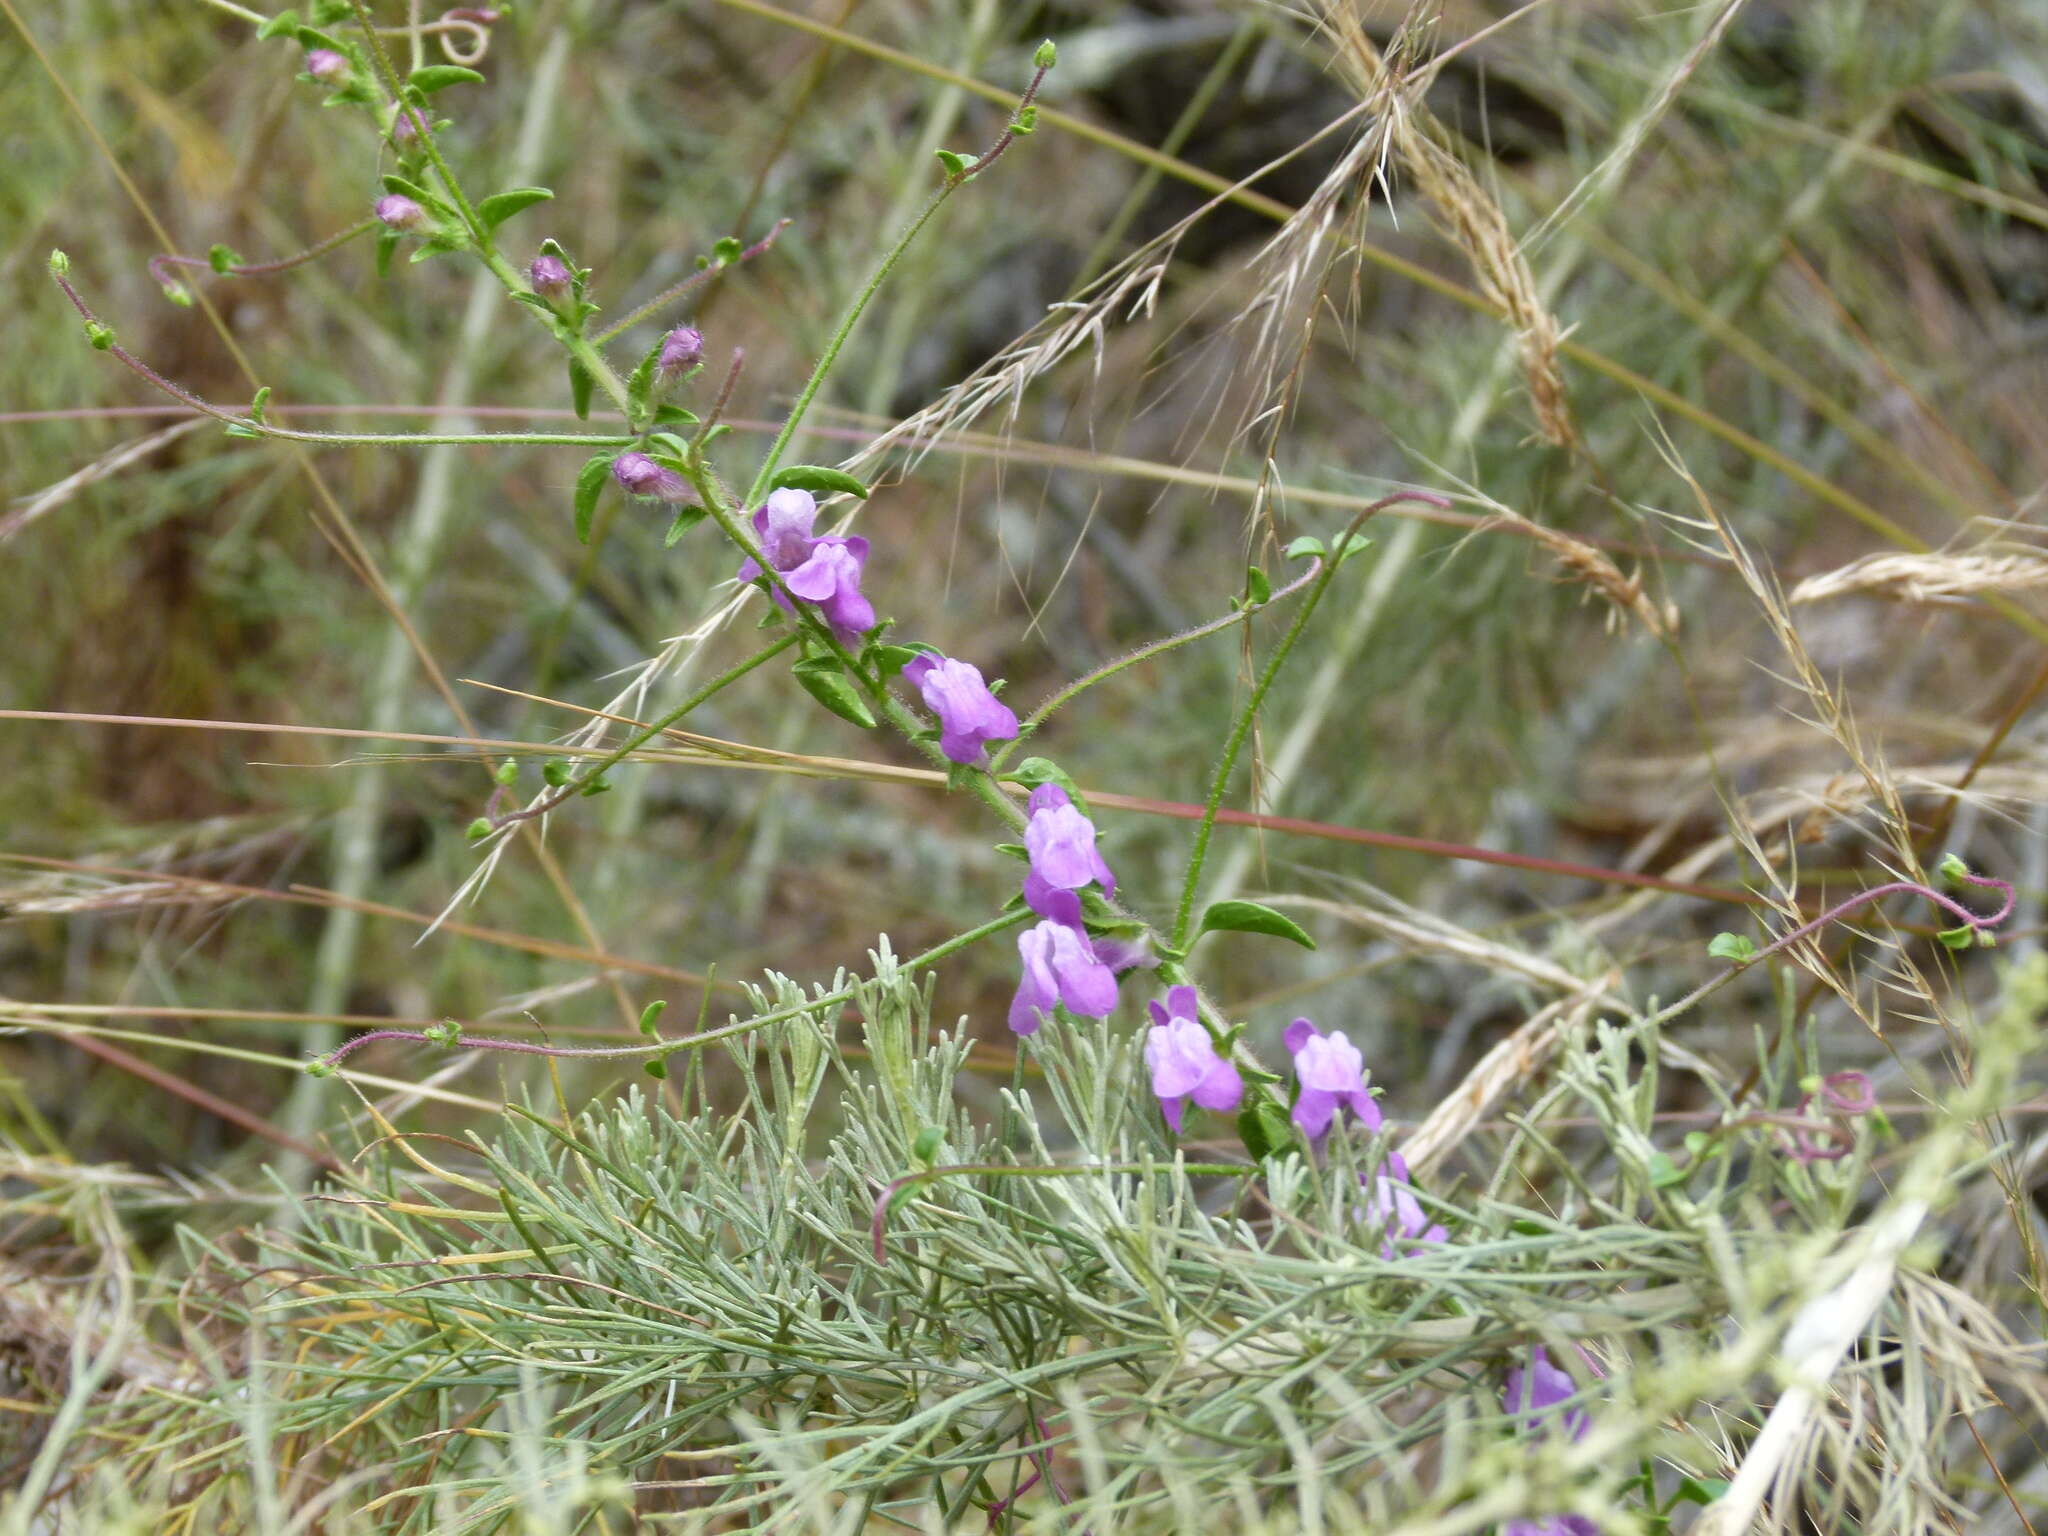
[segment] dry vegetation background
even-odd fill
[[[861,513],[877,604],[1032,702],[1126,648],[1226,610],[1245,568],[1403,484],[1452,495],[1452,516],[1383,516],[1267,708],[1237,805],[1318,825],[1221,832],[1209,890],[1283,896],[1320,949],[1231,937],[1208,953],[1210,984],[1267,1049],[1296,1012],[1350,1031],[1399,1123],[1421,1121],[1557,992],[1537,964],[1668,1000],[1711,971],[1702,946],[1956,854],[2020,888],[2000,949],[1948,955],[1924,906],[1895,904],[1882,948],[1835,933],[1799,968],[1736,985],[1672,1036],[1737,1096],[1774,1072],[1863,1067],[1906,1132],[1965,1069],[2001,963],[2037,952],[2048,882],[2048,542],[2048,15],[2032,0],[1489,4],[1039,4],[1032,0],[522,0],[492,32],[485,85],[445,96],[448,152],[474,186],[552,185],[513,240],[563,239],[614,316],[682,276],[716,239],[793,220],[770,255],[713,283],[694,312],[715,357],[745,347],[735,458],[757,449],[890,234],[932,185],[932,149],[985,142],[1043,35],[1061,43],[1041,130],[949,205],[862,325],[797,456],[831,463],[921,409],[915,432],[867,461],[884,486]],[[277,419],[334,430],[424,427],[435,402],[493,407],[539,427],[566,405],[558,354],[465,264],[439,260],[375,279],[366,243],[279,278],[196,279],[212,309],[167,305],[144,267],[158,249],[287,254],[362,216],[378,164],[364,125],[294,80],[292,52],[200,0],[0,0],[0,706],[0,1196],[0,1484],[28,1475],[76,1364],[73,1325],[114,1250],[141,1291],[192,1273],[178,1222],[219,1242],[282,1214],[305,1147],[346,1160],[378,1132],[351,1093],[294,1069],[350,1027],[448,1017],[560,1041],[627,1039],[649,999],[721,1020],[765,968],[809,982],[864,969],[878,933],[912,954],[1000,904],[1013,876],[965,801],[872,770],[914,761],[767,679],[726,692],[690,728],[743,750],[678,748],[513,844],[489,881],[426,936],[477,866],[463,833],[491,788],[472,742],[552,744],[723,604],[732,560],[703,534],[665,552],[659,513],[609,502],[588,548],[569,526],[574,449],[313,449],[223,439],[90,349],[42,266],[53,245],[129,349],[213,401],[271,386]],[[1234,635],[1122,676],[1062,715],[1051,747],[1083,786],[1147,802],[1198,803],[1248,667]],[[385,1116],[442,1136],[486,1133],[522,1092],[604,1103],[635,1069],[548,1070],[397,1044],[352,1059]],[[2038,1339],[2041,1123],[2016,1093],[1948,1279]],[[1012,1077],[1007,944],[968,951],[940,974],[934,1013],[982,1039],[958,1093],[984,1117]],[[2048,1472],[2020,1410],[1949,1492],[2015,1534],[2048,1512]],[[1171,907],[1189,826],[1144,805],[1098,812],[1132,903]],[[1502,1157],[1512,1096],[1548,1070],[1529,1048],[1445,1165],[1484,1185]],[[657,705],[750,647],[751,614],[648,686]],[[984,415],[944,392],[994,363],[1032,377]],[[1654,1107],[1682,1131],[1723,1106],[1676,1071]],[[136,1337],[171,1380],[192,1344],[165,1326]],[[1709,890],[1705,896],[1540,868],[1543,859]],[[1522,858],[1491,863],[1354,835],[1394,834]],[[1924,1528],[1864,1510],[1840,1530]]]

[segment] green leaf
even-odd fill
[[[792,669],[798,681],[812,697],[835,714],[865,729],[873,729],[877,723],[866,703],[840,670],[836,657],[819,657],[800,662]]]
[[[271,393],[271,386],[263,386],[256,391],[249,410],[250,419],[258,423],[263,423],[265,409]]]
[[[1739,963],[1746,962],[1756,954],[1756,945],[1749,937],[1729,932],[1724,932],[1716,935],[1709,943],[1708,954],[1712,957],[1727,959]]]
[[[300,23],[296,11],[288,9],[270,18],[259,27],[255,35],[260,40],[268,40],[275,37],[294,34]]]
[[[483,83],[485,77],[476,70],[457,65],[437,64],[425,66],[412,72],[406,83],[422,92],[429,95],[451,86],[464,83]]]
[[[575,530],[579,543],[588,545],[594,512],[609,474],[613,456],[607,453],[599,453],[587,460],[577,476],[574,504]]]
[[[858,479],[837,469],[810,465],[793,465],[779,469],[770,482],[770,489],[791,488],[822,494],[845,493],[864,500],[869,496],[869,489]]]
[[[640,422],[646,414],[648,400],[652,390],[661,344],[657,343],[645,356],[629,378],[627,386],[629,419]]]
[[[392,257],[399,244],[399,235],[397,231],[386,228],[379,231],[375,251],[375,265],[377,274],[381,279],[388,278]]]
[[[868,652],[879,672],[882,681],[886,683],[899,675],[904,667],[921,655],[941,655],[935,648],[919,643],[901,645],[892,644],[872,646]]]
[[[1717,1478],[1698,1478],[1688,1475],[1680,1482],[1668,1508],[1675,1508],[1682,1503],[1694,1503],[1704,1507],[1725,1496],[1731,1486],[1729,1481]]]
[[[1257,1094],[1238,1116],[1236,1123],[1240,1138],[1248,1153],[1256,1160],[1262,1161],[1292,1144],[1294,1138],[1292,1125],[1284,1109],[1265,1094]]]
[[[942,1127],[928,1126],[921,1130],[913,1143],[912,1157],[922,1167],[932,1166],[943,1147],[945,1134]]]
[[[1958,951],[1969,949],[1980,940],[1979,930],[1967,924],[1953,928],[1940,931],[1937,935],[1938,940],[1947,948]],[[1990,935],[1980,935],[1987,940]]]
[[[1325,556],[1327,552],[1325,544],[1318,536],[1305,535],[1296,538],[1287,545],[1284,554],[1292,560],[1311,556],[1320,558]]]
[[[1968,879],[1970,872],[1966,863],[1957,855],[1951,852],[1941,860],[1937,872],[1946,881],[1952,884],[1962,884]]]
[[[233,267],[243,264],[240,256],[229,247],[223,244],[216,244],[210,247],[208,254],[209,265],[215,274],[228,275]]]
[[[1077,807],[1084,807],[1083,798],[1074,782],[1064,769],[1050,759],[1033,755],[1022,760],[1003,778],[1033,787],[1045,783],[1056,784],[1067,793]]]
[[[1315,940],[1301,927],[1283,914],[1259,903],[1241,900],[1228,900],[1213,904],[1204,913],[1197,930],[1198,934],[1213,931],[1230,931],[1256,933],[1285,938],[1311,951],[1317,947]]]
[[[231,422],[224,427],[224,434],[232,438],[255,439],[260,439],[262,434],[252,426],[241,422]]]
[[[680,406],[671,403],[662,405],[657,408],[652,419],[655,426],[687,426],[697,424],[700,419],[695,414]]]
[[[665,1061],[659,1058],[647,1060],[643,1065],[643,1071],[652,1078],[659,1080],[666,1079],[668,1075],[668,1071]]]
[[[554,788],[561,788],[569,782],[571,775],[568,765],[560,760],[549,760],[542,765],[542,776],[545,783]]]
[[[1038,108],[1035,103],[1021,108],[1009,126],[1012,133],[1020,137],[1029,136],[1035,132],[1038,116]]]
[[[520,187],[484,197],[476,206],[476,213],[486,228],[493,229],[514,215],[538,203],[552,199],[554,195],[550,189],[542,187]]]
[[[652,1038],[657,1035],[658,1020],[668,1005],[665,999],[658,999],[648,1004],[641,1014],[638,1026],[642,1034]]]
[[[1661,1151],[1651,1154],[1648,1164],[1651,1185],[1655,1188],[1665,1188],[1684,1182],[1687,1173],[1670,1157]]]
[[[516,759],[509,759],[499,765],[494,774],[495,781],[500,785],[509,788],[517,784],[520,773],[520,762]]]
[[[405,196],[428,206],[440,206],[438,199],[423,187],[407,178],[395,173],[385,173],[380,180],[387,192]]]
[[[592,377],[579,362],[571,359],[568,365],[569,383],[574,409],[580,419],[588,419],[594,385]]]
[[[693,527],[703,520],[706,514],[702,507],[686,506],[679,510],[664,537],[664,548],[672,547],[676,543]]]
[[[296,40],[306,50],[324,49],[348,56],[351,52],[342,42],[330,35],[311,26],[299,26],[295,33]]]
[[[720,239],[713,245],[712,258],[720,267],[727,266],[738,260],[744,251],[741,242],[736,238],[729,236]]]
[[[1250,602],[1255,605],[1263,605],[1271,599],[1271,582],[1262,569],[1256,566],[1250,566],[1247,571],[1247,588]]]
[[[956,180],[962,177],[972,162],[967,156],[945,149],[939,149],[934,152],[945,169],[948,180]]]

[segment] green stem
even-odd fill
[[[555,791],[526,809],[493,819],[493,831],[543,815],[601,778],[604,773],[742,677],[794,644],[797,638],[793,632],[780,637],[706,683],[668,713],[636,731],[626,741]]]
[[[750,507],[762,499],[783,454],[864,311],[909,246],[959,183],[950,181],[935,191],[924,207],[899,236],[842,317],[766,455],[745,500]]]
[[[489,229],[482,223],[434,141],[429,113],[412,107],[404,99],[403,86],[363,0],[349,0],[372,57],[393,99],[395,110],[412,115],[419,143],[457,209],[479,253],[489,260],[494,253]]]
[[[1234,724],[1206,799],[1177,908],[1171,944],[1174,950],[1185,951],[1196,894],[1220,806],[1237,759],[1263,701],[1327,589],[1362,524],[1382,508],[1410,497],[1405,490],[1377,501],[1358,513],[1333,545],[1333,553],[1323,559],[1321,571]]]

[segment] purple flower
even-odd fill
[[[389,194],[377,200],[374,206],[375,216],[388,228],[404,231],[414,230],[424,224],[427,216],[420,204],[412,199],[398,194]]]
[[[1159,1098],[1164,1116],[1177,1134],[1181,1131],[1185,1101],[1190,1098],[1201,1108],[1223,1112],[1234,1110],[1242,1099],[1244,1084],[1236,1068],[1218,1054],[1211,1036],[1199,1021],[1196,993],[1192,985],[1170,987],[1164,1007],[1157,1000],[1148,1004],[1155,1024],[1146,1037],[1144,1052],[1155,1095]]]
[[[630,495],[674,502],[683,501],[689,497],[689,488],[682,475],[639,452],[621,453],[611,464],[611,474],[621,488]]]
[[[786,488],[771,493],[765,504],[754,512],[751,522],[768,566],[778,573],[788,594],[816,604],[843,643],[850,648],[877,623],[873,608],[859,589],[869,542],[859,537],[813,537],[810,531],[816,515],[816,502],[809,492]],[[761,565],[749,557],[739,566],[737,580],[756,581],[763,573]],[[792,608],[782,589],[770,589],[775,601],[787,611]]]
[[[704,350],[704,340],[700,332],[690,326],[679,326],[668,332],[663,339],[657,362],[657,376],[664,380],[672,380],[695,366],[701,358]]]
[[[921,653],[903,667],[903,677],[918,687],[927,706],[938,716],[941,726],[941,748],[947,758],[956,763],[977,766],[987,763],[986,742],[1015,739],[1020,728],[1016,714],[993,695],[976,666],[964,661]]]
[[[1117,987],[1113,973],[1095,957],[1083,930],[1048,919],[1021,934],[1018,943],[1023,973],[1009,1012],[1009,1027],[1020,1036],[1035,1033],[1056,1003],[1063,1003],[1073,1014],[1103,1019],[1116,1007]]]
[[[1569,1374],[1550,1363],[1542,1346],[1533,1346],[1528,1367],[1513,1367],[1505,1374],[1503,1410],[1517,1417],[1523,1430],[1544,1433],[1560,1427],[1575,1442],[1586,1434],[1590,1421],[1584,1409],[1573,1409],[1556,1416],[1555,1409],[1578,1392],[1578,1387]],[[1584,1516],[1565,1514],[1505,1521],[1500,1536],[1600,1536],[1599,1526]],[[1587,1368],[1598,1377],[1598,1367],[1587,1357]]]
[[[1433,1222],[1413,1193],[1409,1170],[1404,1158],[1399,1153],[1389,1153],[1382,1171],[1368,1181],[1363,1174],[1360,1179],[1371,1186],[1361,1214],[1364,1221],[1384,1226],[1381,1250],[1383,1258],[1391,1260],[1397,1257],[1397,1242],[1441,1243],[1448,1239],[1447,1228]]]
[[[1293,1121],[1312,1142],[1324,1136],[1338,1107],[1345,1106],[1369,1132],[1381,1128],[1382,1113],[1366,1089],[1362,1055],[1341,1030],[1324,1036],[1307,1018],[1297,1018],[1284,1034],[1284,1042],[1293,1057],[1300,1089],[1292,1113]]]
[[[1069,921],[1060,893],[1076,892],[1093,881],[1108,895],[1115,891],[1115,877],[1096,847],[1096,831],[1091,821],[1073,806],[1066,792],[1055,783],[1037,785],[1028,800],[1029,816],[1024,837],[1031,864],[1023,885],[1028,905],[1043,916]]]
[[[551,301],[568,294],[573,287],[573,274],[567,265],[555,255],[543,254],[533,259],[528,271],[528,280],[534,293]]]
[[[1528,1367],[1515,1366],[1505,1374],[1503,1410],[1519,1417],[1524,1430],[1548,1432],[1556,1408],[1580,1390],[1570,1375],[1549,1361],[1544,1347],[1539,1345],[1532,1347]],[[1589,1417],[1583,1409],[1573,1409],[1554,1419],[1572,1441],[1580,1440],[1589,1428]]]
[[[1134,933],[1128,931],[1112,932],[1092,939],[1091,944],[1096,957],[1117,975],[1135,968],[1157,969],[1159,961],[1153,949],[1150,931],[1140,930]],[[1074,897],[1074,905],[1078,912],[1078,899]]]
[[[349,63],[344,55],[331,49],[315,48],[307,52],[304,62],[306,72],[316,80],[324,84],[338,84],[345,80],[349,72]]]

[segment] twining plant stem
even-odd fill
[[[1358,513],[1333,543],[1331,554],[1323,558],[1312,586],[1233,725],[1212,780],[1184,879],[1171,939],[1174,950],[1185,950],[1197,891],[1220,806],[1237,759],[1266,696],[1299,639],[1362,525],[1381,509],[1407,499],[1449,505],[1443,499],[1424,492],[1403,490],[1376,501]]]
[[[798,636],[792,630],[715,677],[666,714],[635,732],[616,748],[578,774],[550,795],[539,798],[531,806],[490,819],[493,831],[544,815],[597,781],[604,773],[745,675],[796,643]]]
[[[1010,126],[983,155],[960,173],[949,175],[895,241],[843,315],[768,451],[744,502],[750,507],[763,498],[784,452],[866,308],[918,234],[955,190],[993,163],[1015,140],[1017,116],[1029,109],[1051,66],[1041,65],[1020,98]]]
[[[599,345],[609,342],[729,266],[743,264],[768,251],[782,232],[792,221],[786,217],[776,223],[766,236],[740,253],[732,262],[705,266],[634,309],[618,322],[597,334],[593,341]]]
[[[353,240],[380,227],[377,219],[372,216],[295,255],[266,263],[234,263],[216,270],[210,258],[164,253],[152,257],[147,265],[151,274],[167,291],[177,287],[176,279],[166,270],[173,267],[188,267],[214,271],[227,276],[254,276],[275,274],[312,262]]]

